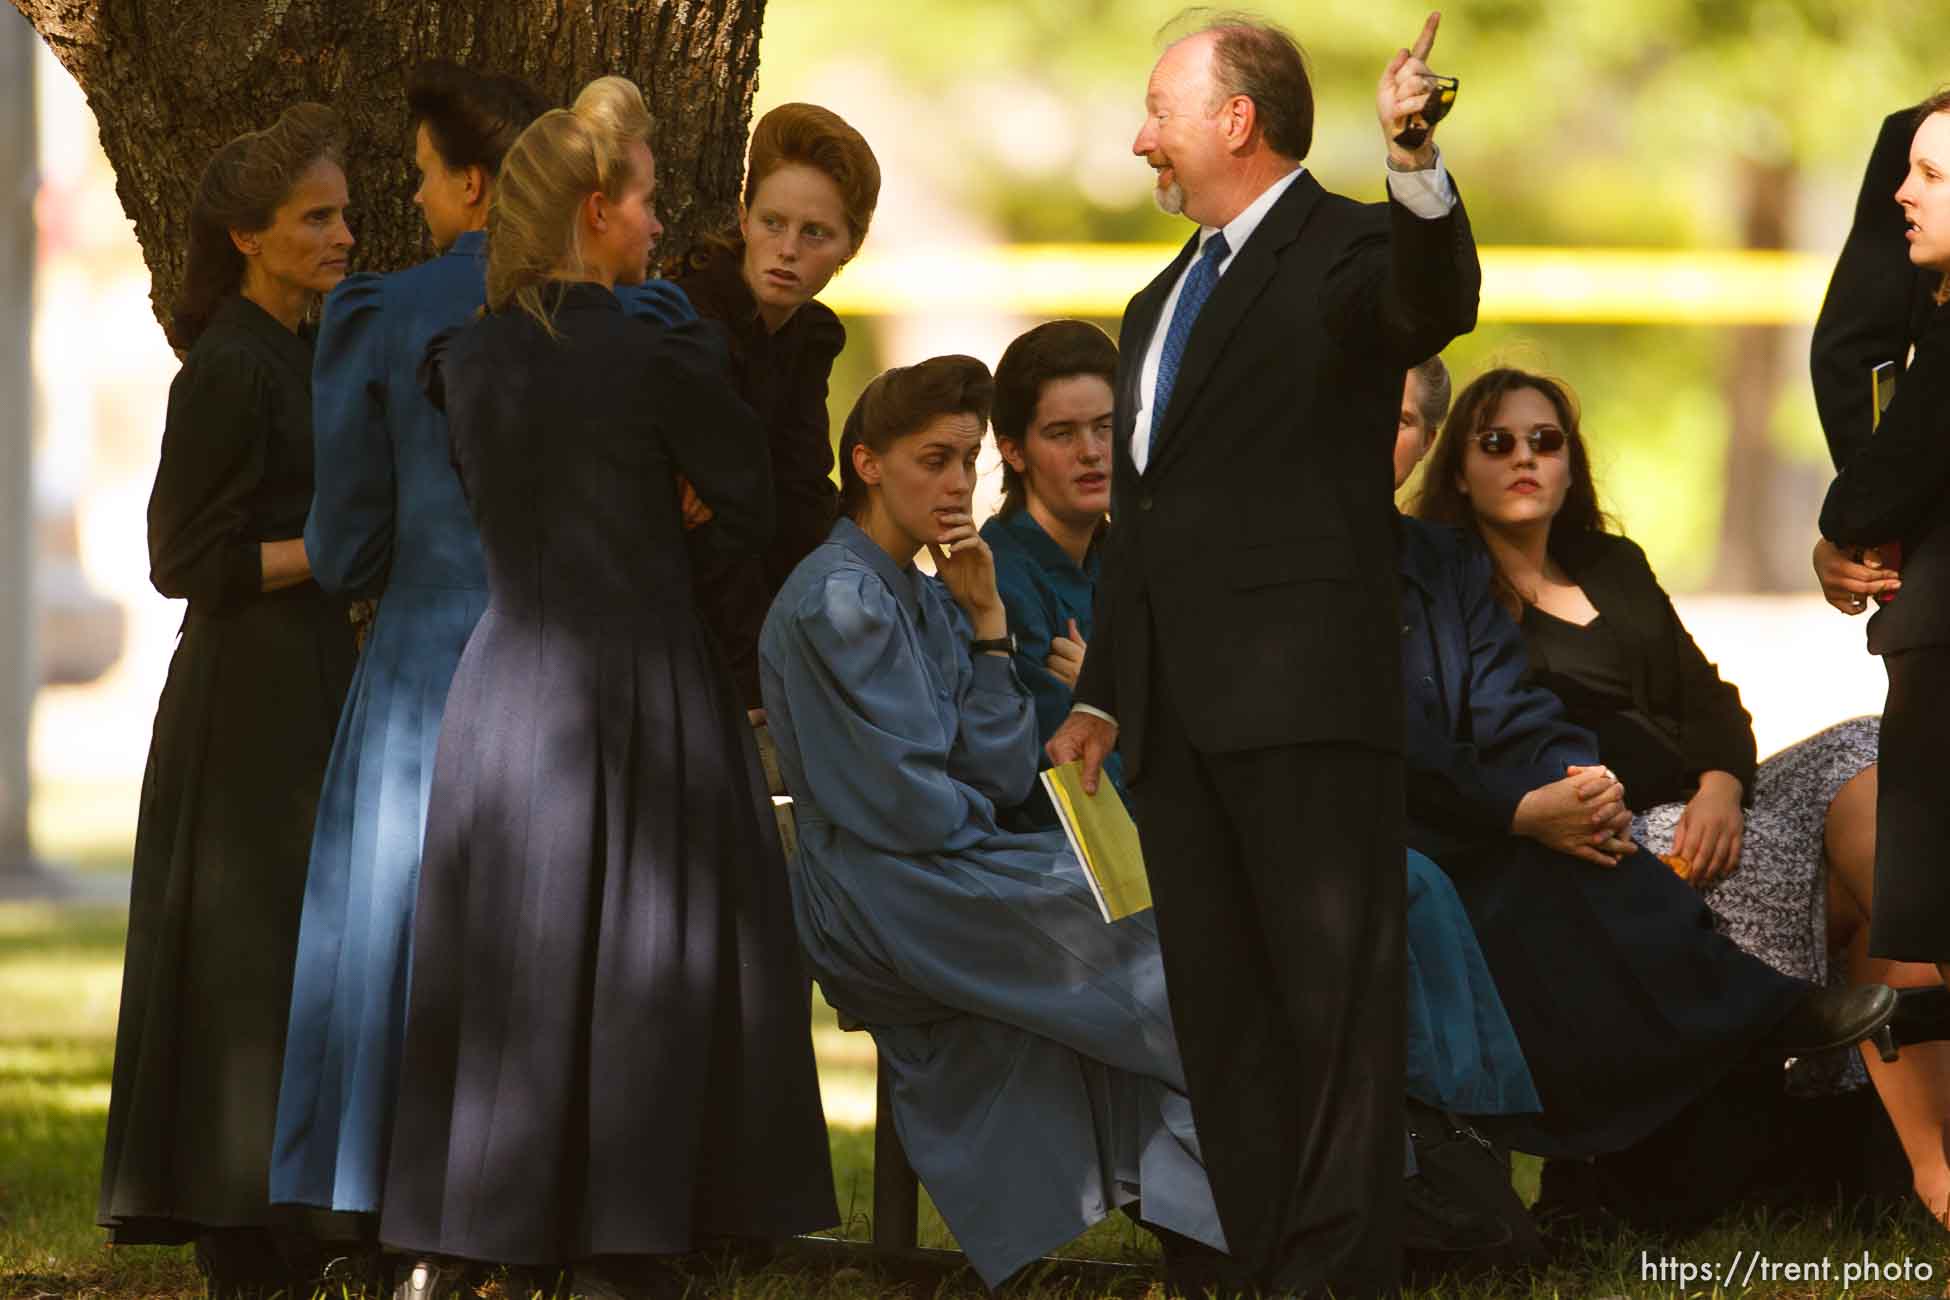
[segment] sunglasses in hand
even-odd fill
[[[1506,457],[1516,448],[1518,436],[1504,429],[1486,429],[1475,436],[1476,445],[1484,455],[1494,458]],[[1565,446],[1566,438],[1562,430],[1546,426],[1529,430],[1523,436],[1533,454],[1549,454],[1558,452]]]

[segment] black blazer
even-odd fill
[[[1162,673],[1195,746],[1212,753],[1315,741],[1353,742],[1397,753],[1402,743],[1391,456],[1403,373],[1474,326],[1481,276],[1472,234],[1460,201],[1442,219],[1422,220],[1397,203],[1366,206],[1327,191],[1303,173],[1276,202],[1215,287],[1191,334],[1169,405],[1154,422],[1152,454],[1141,476],[1129,457],[1141,365],[1165,300],[1198,245],[1196,238],[1126,308],[1120,338],[1111,529],[1097,595],[1095,634],[1074,698],[1116,716],[1128,774],[1140,775],[1151,674]]]
[[[1872,430],[1870,376],[1873,365],[1894,360],[1900,372],[1928,320],[1939,275],[1916,268],[1908,259],[1904,217],[1893,196],[1906,176],[1917,105],[1891,114],[1883,124],[1869,161],[1850,230],[1840,255],[1812,336],[1810,364],[1818,412],[1837,469],[1843,468],[1868,441]]]
[[[1400,518],[1402,678],[1405,703],[1406,843],[1450,869],[1460,853],[1503,843],[1519,803],[1530,791],[1564,778],[1568,766],[1596,763],[1599,748],[1593,736],[1569,722],[1558,696],[1529,680],[1529,661],[1520,631],[1494,597],[1491,559],[1481,546],[1457,529],[1412,518]]]
[[[1848,462],[1829,489],[1820,517],[1821,535],[1840,545],[1875,545],[1894,539],[1903,543],[1902,589],[1869,620],[1868,643],[1871,653],[1886,654],[1927,646],[1950,645],[1950,307],[1934,309],[1916,346],[1913,361],[1877,434]]]
[[[1609,729],[1577,718],[1598,733],[1602,757],[1624,780],[1628,799],[1635,808],[1691,796],[1703,771],[1726,770],[1742,782],[1744,803],[1752,802],[1757,753],[1750,715],[1743,707],[1737,687],[1723,680],[1689,635],[1639,545],[1624,536],[1593,533],[1569,546],[1558,561],[1623,643],[1632,672],[1634,708],[1675,751],[1678,760],[1674,777],[1651,783],[1642,774],[1639,781],[1607,743]]]

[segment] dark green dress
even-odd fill
[[[208,1230],[269,1224],[267,1180],[299,922],[317,795],[355,657],[345,605],[310,582],[262,593],[259,543],[302,535],[313,483],[309,338],[294,334],[253,303],[239,296],[223,304],[172,384],[159,468],[148,515],[152,583],[164,596],[188,600],[187,614],[158,707],[137,825],[128,942],[98,1219],[117,1243],[184,1243]]]

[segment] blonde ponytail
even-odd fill
[[[550,279],[576,279],[587,275],[579,243],[579,212],[584,198],[597,191],[615,199],[631,179],[630,145],[648,142],[653,123],[638,87],[626,78],[610,76],[592,81],[578,96],[571,110],[550,110],[527,127],[508,150],[492,195],[488,219],[487,308],[497,312],[513,306],[527,312],[553,337],[552,304],[545,290]]]

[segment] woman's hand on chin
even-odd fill
[[[942,527],[940,537],[927,544],[938,576],[948,587],[951,595],[972,621],[975,639],[990,639],[1007,634],[1006,615],[998,593],[992,552],[967,512],[955,512],[938,515]]]

